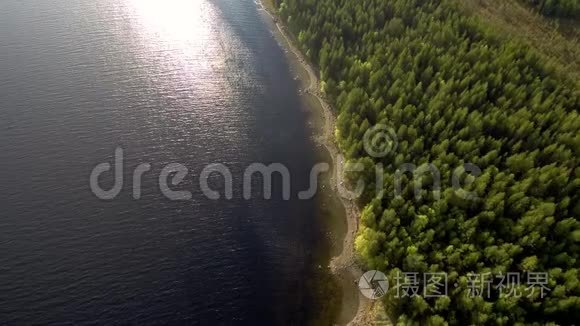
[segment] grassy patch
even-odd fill
[[[277,13],[277,7],[275,3],[275,0],[261,0],[263,4],[267,10],[273,13]]]
[[[509,37],[521,40],[552,60],[558,66],[559,70],[578,82],[580,78],[580,39],[579,22],[568,19],[551,19],[543,16],[515,0],[469,0],[463,2],[468,10],[477,15],[496,28],[503,34],[509,34]]]

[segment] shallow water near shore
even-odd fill
[[[305,68],[305,64],[293,53],[286,36],[282,35],[271,13],[266,13],[273,34],[289,60],[292,74],[299,83],[299,90],[300,98],[308,113],[308,124],[316,144],[316,153],[317,161],[330,164],[330,171],[322,176],[320,194],[318,201],[319,212],[318,217],[321,221],[322,228],[326,231],[328,243],[321,248],[323,253],[318,261],[326,266],[330,260],[339,256],[349,248],[344,248],[346,237],[354,238],[354,234],[346,234],[349,232],[346,221],[347,217],[345,207],[336,190],[337,183],[342,179],[336,173],[335,168],[331,154],[324,144],[328,127],[334,129],[334,125],[328,125],[321,102],[315,96],[307,90],[311,82],[310,77]],[[334,273],[328,268],[323,271],[322,279],[328,279],[326,287],[331,295],[336,296],[332,301],[324,301],[328,294],[320,296],[317,300],[321,301],[321,305],[332,311],[321,324],[332,324],[345,325],[352,321],[357,314],[360,302],[360,293],[357,283],[359,275],[353,275],[352,270],[344,269]]]

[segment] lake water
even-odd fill
[[[307,115],[297,95],[298,86],[282,50],[272,36],[267,22],[252,0],[4,0],[0,2],[0,308],[0,324],[149,324],[154,323],[227,324],[301,324],[317,313],[312,304],[311,271],[316,264],[314,250],[321,241],[316,202],[297,199],[296,192],[308,188],[309,172],[317,158],[306,123]],[[285,164],[291,173],[292,199],[284,201],[276,180],[272,200],[265,200],[258,188],[250,200],[243,200],[241,182],[244,169],[253,162]],[[101,200],[92,193],[88,182],[92,170],[98,163],[113,162],[116,147],[124,149],[124,185],[115,200]],[[234,199],[209,200],[201,192],[197,181],[202,168],[208,163],[224,163],[234,175]],[[192,191],[192,200],[171,202],[159,190],[159,174],[167,163],[181,163],[190,170],[186,179],[172,189]],[[133,199],[132,171],[141,163],[151,163],[151,170],[143,175],[141,199]],[[113,173],[102,174],[101,181],[103,189],[113,185]],[[221,178],[209,182],[219,188]]]

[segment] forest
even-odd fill
[[[576,18],[580,18],[580,0],[523,0],[527,3],[538,9],[538,11],[544,15],[549,16],[557,17]]]
[[[458,325],[569,324],[580,320],[580,166],[580,93],[576,81],[557,71],[551,61],[514,39],[507,39],[480,20],[464,13],[459,2],[438,0],[284,0],[277,3],[280,15],[306,55],[321,70],[321,91],[337,111],[336,140],[349,162],[358,162],[370,167],[380,163],[384,166],[382,192],[375,192],[375,169],[370,168],[359,174],[348,175],[350,179],[365,178],[367,187],[358,202],[362,210],[356,248],[366,268],[385,271],[393,289],[383,298],[389,315],[400,324]],[[410,273],[446,273],[449,285],[446,295],[436,297],[416,296],[395,297],[394,280],[399,274]],[[521,276],[521,283],[511,285],[513,291],[523,293],[530,288],[529,276],[542,272],[547,274],[546,291],[517,296],[508,293],[493,280],[487,297],[471,294],[469,274],[501,275],[516,273]],[[382,157],[369,156],[363,145],[364,132],[376,124],[391,126],[398,140],[398,149]],[[396,170],[405,163],[435,165],[441,174],[441,189],[439,193],[431,185],[435,175],[427,170],[420,179],[409,173],[404,174],[401,196],[394,196]],[[465,189],[476,195],[468,198],[458,195],[451,186],[453,171],[467,162],[480,168],[480,176],[464,175]],[[422,186],[419,198],[413,193],[416,182]],[[547,0],[545,5],[579,2]]]

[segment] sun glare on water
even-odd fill
[[[198,45],[207,37],[210,32],[210,21],[212,16],[213,10],[207,0],[127,0],[129,6],[148,33],[156,34],[156,36],[171,42],[180,42],[189,43],[189,45]]]
[[[125,0],[124,10],[137,36],[133,42],[139,47],[139,57],[144,60],[146,69],[151,70],[150,76],[163,76],[154,80],[158,87],[163,87],[163,93],[175,93],[175,97],[184,96],[184,89],[199,94],[219,94],[219,89],[244,86],[260,91],[261,86],[252,70],[248,69],[252,54],[245,44],[239,40],[224,21],[221,11],[209,0]]]

